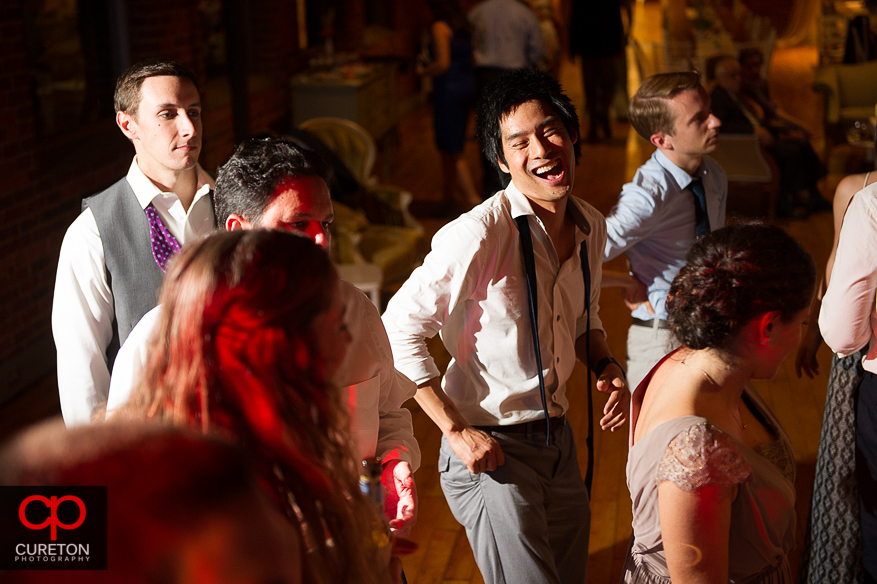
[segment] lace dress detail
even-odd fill
[[[749,463],[743,458],[733,439],[715,426],[706,422],[693,425],[678,434],[669,444],[657,469],[657,482],[670,481],[685,491],[692,492],[709,485],[733,485],[741,483],[749,477],[751,470]]]

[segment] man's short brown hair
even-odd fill
[[[193,72],[185,66],[174,61],[154,59],[148,59],[135,64],[128,68],[117,80],[114,98],[114,104],[116,112],[123,111],[132,116],[136,116],[141,98],[141,85],[146,78],[160,76],[170,76],[188,79],[198,88],[197,80]]]
[[[629,121],[640,136],[649,141],[652,135],[659,133],[673,135],[675,121],[668,102],[683,91],[701,89],[699,74],[693,71],[688,72],[661,73],[651,76],[644,81],[631,99],[629,107]]]

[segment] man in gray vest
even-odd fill
[[[155,306],[167,259],[183,244],[215,229],[212,197],[213,180],[198,166],[202,135],[201,104],[195,76],[187,67],[171,61],[148,60],[132,66],[118,79],[114,98],[117,125],[134,146],[135,156],[127,176],[105,191],[83,201],[83,211],[68,229],[61,246],[53,305],[52,324],[58,357],[58,384],[63,417],[68,426],[89,422],[93,412],[107,399],[111,368],[117,349],[143,314]]]

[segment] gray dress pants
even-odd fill
[[[492,432],[505,456],[505,463],[492,472],[471,474],[443,437],[439,459],[442,489],[457,521],[465,527],[477,564],[487,584],[528,584],[539,583],[562,584],[583,584],[586,580],[590,518],[588,494],[581,476],[572,429],[566,423],[552,437],[552,444],[547,446],[544,430],[527,433]]]

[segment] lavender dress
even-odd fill
[[[773,415],[754,390],[747,387],[747,401],[775,438],[754,450],[726,433],[702,416],[686,416],[663,423],[643,437],[630,449],[627,467],[627,481],[633,503],[633,541],[624,569],[622,581],[626,583],[670,584],[661,531],[658,504],[658,483],[668,479],[685,491],[694,491],[709,484],[737,484],[738,494],[732,505],[729,550],[729,582],[752,584],[784,584],[793,582],[786,556],[795,544],[795,514],[794,457],[788,438]],[[633,399],[636,413],[648,382],[648,377],[639,387]]]

